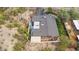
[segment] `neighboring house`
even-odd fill
[[[73,20],[73,24],[75,25],[73,25],[75,33],[76,33],[78,41],[79,41],[79,20]]]
[[[49,14],[45,14],[41,15],[34,15],[31,20],[29,24],[30,25],[31,35],[31,43],[35,43],[48,42],[59,42],[59,35],[56,22],[55,19],[55,17],[53,15]]]

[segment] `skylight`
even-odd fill
[[[34,29],[39,29],[40,27],[40,22],[39,21],[35,21],[34,24]]]

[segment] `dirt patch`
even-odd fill
[[[25,50],[28,51],[42,51],[47,50],[47,48],[50,50],[54,51],[56,47],[56,45],[49,43],[33,43],[27,42],[25,46]]]

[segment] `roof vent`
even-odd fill
[[[43,22],[41,25],[44,26]]]
[[[46,18],[46,16],[42,16],[45,18]]]

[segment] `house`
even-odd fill
[[[59,42],[59,35],[56,22],[55,19],[55,17],[53,15],[49,14],[44,14],[42,15],[34,15],[31,20],[29,24],[31,32],[31,43],[35,43],[48,42]]]
[[[75,25],[73,25],[75,33],[76,33],[77,40],[79,41],[79,20],[73,20],[73,24]]]

